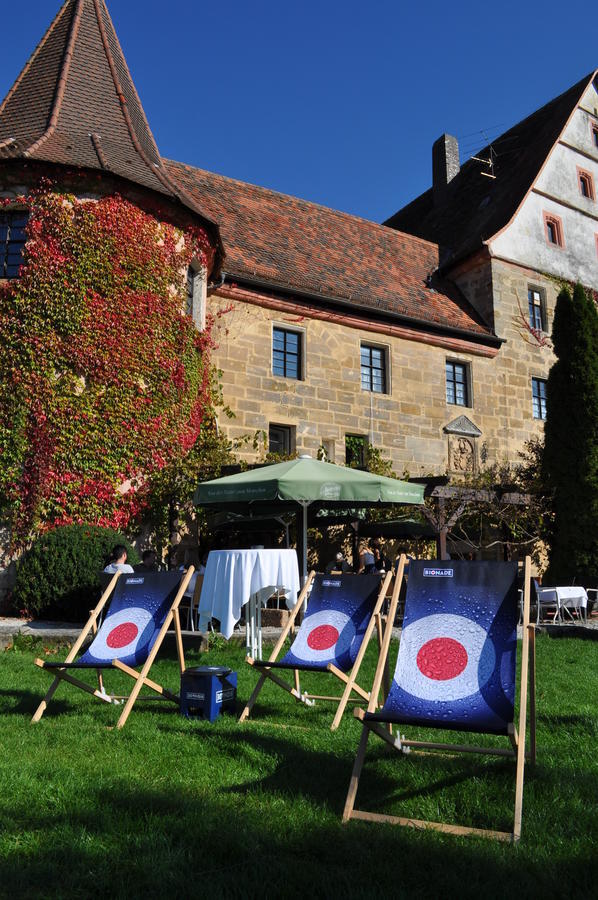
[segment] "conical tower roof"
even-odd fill
[[[209,222],[199,207],[176,182],[165,168],[136,90],[104,0],[66,0],[4,101],[0,107],[0,160],[24,158],[105,171],[179,201]]]

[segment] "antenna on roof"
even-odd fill
[[[489,158],[485,159],[475,156],[471,157],[471,159],[482,163],[490,168],[490,172],[483,171],[479,174],[489,178],[496,179],[496,175],[494,173],[494,162],[496,158],[496,154],[492,146],[490,146],[489,151]]]

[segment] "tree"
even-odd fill
[[[554,515],[549,537],[550,549],[549,567],[546,576],[549,583],[571,583],[574,578],[583,585],[598,578],[598,314],[594,302],[588,298],[581,285],[577,284],[572,295],[566,287],[561,291],[556,302],[552,339],[557,360],[550,370],[547,383],[547,410],[543,472],[546,486],[552,496]]]

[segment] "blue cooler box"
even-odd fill
[[[188,669],[181,675],[180,706],[181,714],[188,718],[208,719],[212,723],[222,711],[236,713],[237,673],[226,667],[208,666],[201,666]]]

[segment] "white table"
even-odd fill
[[[295,607],[300,586],[297,555],[293,549],[256,549],[251,550],[231,550],[211,551],[208,558],[199,605],[199,628],[204,631],[212,617],[220,621],[220,632],[228,639],[232,635],[235,625],[240,619],[243,606],[249,604],[246,620],[246,650],[255,658],[261,658],[261,606],[275,590],[284,590],[288,609]]]
[[[580,586],[560,586],[555,588],[560,618],[563,622],[565,612],[573,620],[574,618],[572,610],[576,610],[579,619],[587,620],[587,606],[588,600],[586,590]]]

